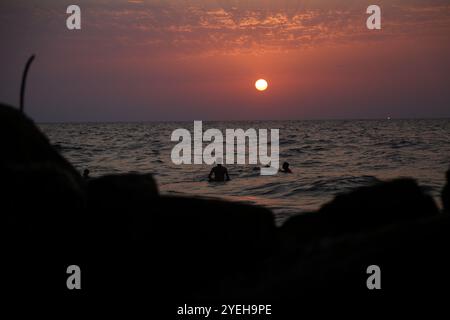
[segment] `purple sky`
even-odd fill
[[[1,68],[0,102],[18,106],[20,78],[26,60],[34,52],[37,57],[30,71],[26,101],[26,112],[37,121],[109,121],[299,119],[418,117],[450,117],[450,1],[438,0],[370,0],[165,0],[134,1],[104,0],[97,1],[1,0],[0,5]],[[382,31],[369,31],[366,27],[366,9],[371,3],[382,6]],[[77,3],[82,9],[82,31],[69,31],[66,27],[66,7]],[[269,81],[269,89],[262,93],[255,90],[254,83],[260,77]]]

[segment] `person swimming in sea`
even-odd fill
[[[289,164],[288,162],[284,162],[282,166],[282,169],[280,169],[280,172],[287,173],[292,173],[291,169],[289,168]]]
[[[227,168],[225,168],[222,164],[221,158],[216,161],[216,166],[212,168],[208,178],[210,182],[217,182],[230,181],[230,179]]]

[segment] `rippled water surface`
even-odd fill
[[[293,213],[317,208],[336,194],[360,186],[370,184],[380,179],[388,179],[401,176],[415,177],[423,187],[437,198],[444,183],[444,174],[450,163],[450,119],[432,120],[287,121],[235,122],[203,122],[203,130],[211,128],[225,129],[272,128],[280,129],[280,162],[288,161],[293,171],[291,175],[260,176],[254,165],[227,165],[232,181],[220,184],[207,183],[207,176],[211,167],[205,165],[174,165],[170,158],[171,150],[176,143],[170,141],[172,130],[179,128],[185,128],[193,132],[193,122],[165,123],[103,123],[65,124],[41,124],[41,128],[61,153],[81,171],[89,167],[92,176],[114,173],[132,172],[149,172],[154,174],[162,193],[177,193],[219,197],[259,204],[271,208],[280,222]]]

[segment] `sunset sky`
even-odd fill
[[[1,0],[0,5],[0,102],[18,105],[21,73],[28,57],[34,52],[37,56],[30,70],[26,100],[26,112],[36,121],[114,121],[201,120],[381,118],[450,117],[450,0],[216,0],[101,0],[97,1]],[[71,4],[80,5],[82,12],[82,30],[70,31],[66,28],[66,7]],[[366,27],[366,7],[377,3],[382,9],[382,30],[369,31]],[[258,92],[253,84],[261,77],[269,82],[268,91]]]

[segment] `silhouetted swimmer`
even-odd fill
[[[446,173],[446,184],[443,189],[441,195],[441,196],[443,207],[444,212],[449,213],[450,213],[450,168]]]
[[[230,179],[228,172],[228,171],[219,161],[216,166],[212,168],[210,173],[208,177],[209,179],[209,181],[221,182],[225,181],[229,181]],[[214,179],[213,177],[214,174]]]
[[[280,172],[287,173],[292,173],[292,172],[289,167],[289,163],[288,162],[284,162],[282,166],[282,169],[280,169]]]
[[[87,169],[86,168],[83,172],[83,178],[86,180],[90,179],[90,175],[89,177],[90,171]]]

